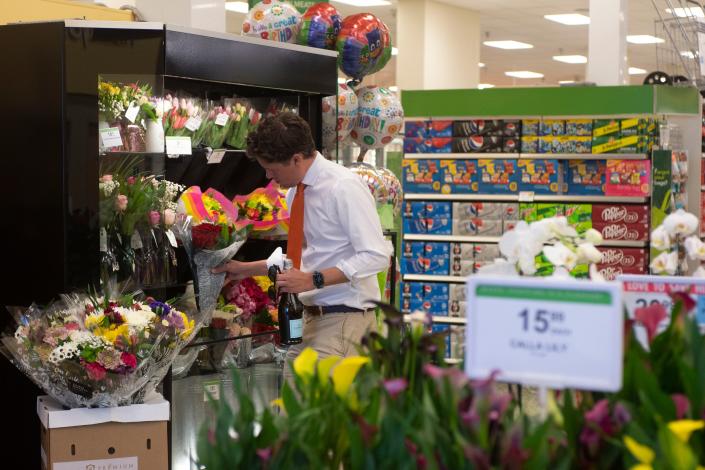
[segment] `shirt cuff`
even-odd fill
[[[267,258],[266,262],[267,270],[268,270],[275,265],[279,267],[283,272],[284,268],[284,260],[283,262],[284,257],[283,252],[281,247],[277,247],[271,255]]]

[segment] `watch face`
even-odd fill
[[[313,282],[315,287],[318,288],[322,288],[324,284],[324,279],[322,273],[321,273],[317,271],[313,273]]]

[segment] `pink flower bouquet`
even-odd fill
[[[249,194],[240,196],[240,195],[234,197],[233,202],[237,208],[239,216],[252,226],[253,234],[254,237],[269,236],[287,233],[289,228],[289,214],[286,205],[285,195],[276,182],[272,181],[264,188],[258,188]]]

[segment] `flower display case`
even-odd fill
[[[119,235],[122,240],[110,241],[105,218],[101,217],[101,188],[122,164],[126,185],[128,177],[156,176],[148,183],[167,181],[187,187],[214,188],[228,197],[248,194],[267,183],[263,169],[246,157],[243,150],[247,133],[266,114],[282,109],[295,110],[310,123],[318,149],[321,145],[321,99],[336,93],[336,56],[333,52],[170,26],[159,23],[108,22],[70,20],[0,26],[2,43],[18,45],[0,52],[1,57],[14,71],[3,76],[0,94],[11,118],[0,131],[5,143],[3,181],[4,194],[22,197],[21,209],[2,221],[2,229],[11,247],[4,258],[12,270],[0,292],[0,305],[26,306],[33,302],[46,303],[58,294],[99,284],[107,246],[125,246],[122,259],[114,258],[120,277],[132,277],[137,286],[165,300],[183,292],[190,275],[188,260],[180,248],[157,253],[167,245],[164,208],[147,212],[159,212],[160,221],[150,225],[144,219]],[[6,403],[11,403],[8,419],[15,424],[6,445],[14,449],[7,466],[39,468],[38,420],[26,416],[35,407],[38,391],[6,361],[0,361],[0,374],[7,385],[1,394]],[[255,259],[267,254],[282,241],[258,240],[246,242],[237,255],[243,259]],[[157,263],[145,263],[147,241],[156,238],[152,259],[177,263],[174,269],[156,270]],[[120,209],[123,194],[133,201],[129,194],[116,193],[111,210]],[[164,382],[166,399],[179,380]],[[9,316],[3,314],[1,322],[9,324]],[[144,269],[137,277],[134,270]]]

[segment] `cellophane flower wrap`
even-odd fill
[[[211,316],[217,305],[217,300],[225,280],[225,273],[214,274],[210,271],[217,266],[231,259],[245,242],[250,227],[247,222],[238,218],[238,214],[232,202],[219,192],[211,188],[204,192],[198,187],[194,186],[187,189],[179,199],[179,217],[173,229],[180,239],[190,260],[194,277],[194,285],[198,298],[199,309],[205,316],[205,323],[210,322]]]
[[[289,216],[284,193],[276,182],[272,181],[264,188],[258,188],[249,194],[235,196],[233,201],[237,208],[239,216],[252,226],[253,236],[261,236],[279,233],[284,234],[288,233],[289,225]]]
[[[159,302],[137,293],[115,297],[99,297],[80,293],[63,296],[43,310],[34,305],[25,311],[14,309],[13,315],[18,326],[13,334],[3,334],[0,351],[45,392],[64,405],[70,407],[108,407],[139,403],[162,380],[179,351],[188,343],[202,324],[202,317],[197,313],[188,314],[177,309],[173,303]]]
[[[169,93],[164,99],[164,112],[163,119],[164,131],[166,136],[187,136],[192,138],[192,145],[194,145],[193,138],[203,123],[203,120],[206,116],[200,104],[200,101],[192,98],[183,98],[173,97]]]

